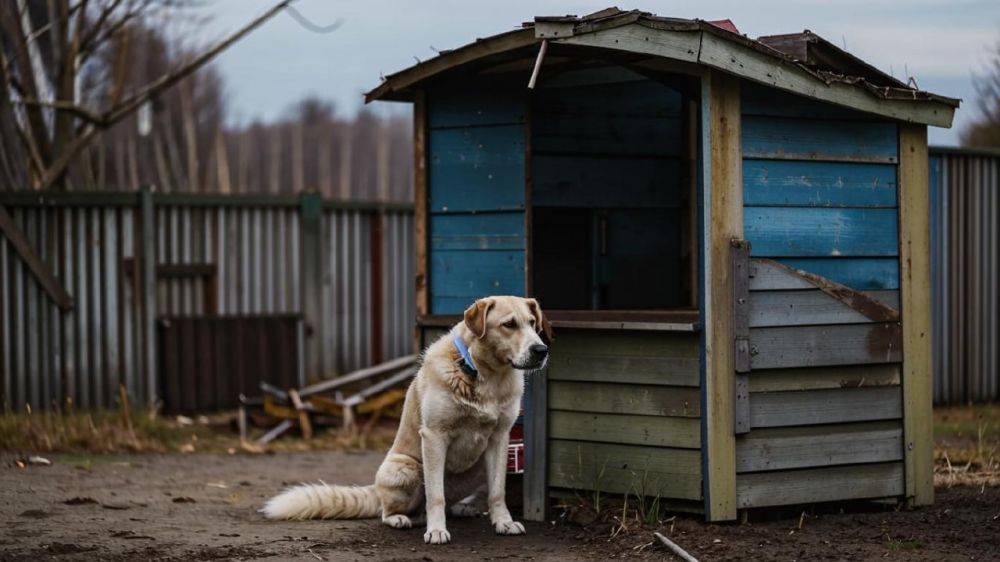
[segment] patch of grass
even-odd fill
[[[918,540],[909,540],[889,539],[887,542],[887,549],[891,551],[897,551],[914,550],[923,548],[923,543]]]
[[[935,485],[951,487],[955,485],[1000,486],[1000,404],[937,408],[934,412],[935,424]]]
[[[79,455],[72,463],[87,471],[97,458],[93,456],[123,453],[153,453],[190,452],[232,453],[245,450],[231,424],[235,413],[226,413],[190,418],[161,416],[156,411],[102,410],[79,411],[69,408],[63,410],[40,412],[6,412],[0,415],[0,451],[19,453],[67,453]],[[319,430],[312,440],[302,440],[294,430],[269,444],[266,450],[275,452],[317,450],[387,450],[395,434],[395,421],[387,420],[364,431],[342,432],[336,429]]]

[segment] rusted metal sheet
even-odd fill
[[[1000,152],[957,149],[931,148],[930,153],[930,192],[931,250],[934,398],[935,404],[959,404],[1000,400]]]
[[[0,194],[0,200],[41,260],[48,265],[75,301],[73,310],[63,311],[53,304],[7,238],[0,236],[0,402],[14,409],[41,408],[71,400],[78,408],[112,406],[118,402],[118,386],[123,383],[135,404],[155,402],[160,388],[155,319],[160,316],[219,314],[299,314],[304,304],[299,207],[286,197],[216,197],[206,200],[179,195],[102,193],[37,195],[12,192]],[[371,365],[378,337],[385,359],[412,353],[415,307],[412,209],[378,204],[340,204],[322,202],[320,248],[326,266],[321,268],[319,324],[298,339],[320,338],[321,369],[300,374],[299,384]],[[382,236],[373,238],[381,247],[380,267],[373,267],[371,215],[382,211]],[[288,353],[305,365],[310,351],[301,345]],[[382,294],[381,311],[372,303],[374,282]],[[145,276],[147,252],[151,276]]]
[[[262,380],[279,388],[290,388],[298,385],[300,364],[297,352],[300,315],[196,316],[166,316],[159,320],[159,336],[158,355],[161,359],[160,372],[162,381],[161,394],[165,411],[172,413],[218,410],[237,407],[239,394],[256,394]]]

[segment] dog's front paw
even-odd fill
[[[388,526],[399,529],[407,529],[413,526],[411,519],[407,516],[402,514],[396,514],[392,515],[386,516],[381,520]]]
[[[451,539],[450,534],[446,529],[429,529],[425,532],[424,537],[425,543],[430,544],[445,544],[449,543]]]
[[[494,523],[495,531],[498,535],[520,535],[525,534],[525,528],[521,522],[513,521],[508,521],[504,522],[500,522]]]

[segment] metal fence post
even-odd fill
[[[321,308],[322,272],[322,227],[323,203],[321,195],[316,192],[302,192],[300,196],[300,248],[302,311],[306,326],[305,333],[307,340],[305,347],[305,377],[322,377],[321,336],[322,321]]]
[[[142,331],[146,379],[146,387],[149,406],[154,408],[158,398],[158,385],[156,347],[157,343],[156,330],[157,305],[156,268],[156,235],[153,190],[150,186],[143,186],[139,193],[139,202],[142,228],[140,244],[142,281],[141,286],[143,320]]]
[[[372,316],[371,329],[371,358],[372,364],[378,364],[384,361],[383,315],[384,307],[384,296],[383,284],[384,278],[383,255],[383,247],[384,211],[376,210],[370,216],[370,248],[371,270],[370,287],[372,304],[371,311]]]

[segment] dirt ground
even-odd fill
[[[671,555],[651,540],[653,527],[631,528],[610,539],[615,522],[594,522],[586,528],[564,521],[528,525],[526,537],[496,537],[485,518],[449,520],[454,543],[441,547],[424,546],[421,529],[397,531],[373,521],[268,522],[256,512],[263,500],[287,484],[316,479],[347,484],[368,484],[381,458],[381,453],[310,452],[269,455],[52,455],[53,466],[18,466],[13,455],[0,455],[0,559],[129,560],[297,559],[302,560],[471,560],[475,559],[598,560],[613,558],[671,559]],[[938,491],[935,507],[910,511],[878,506],[836,506],[806,511],[756,512],[743,524],[707,525],[685,516],[656,526],[702,560],[776,559],[1000,560],[1000,488],[958,486]]]

